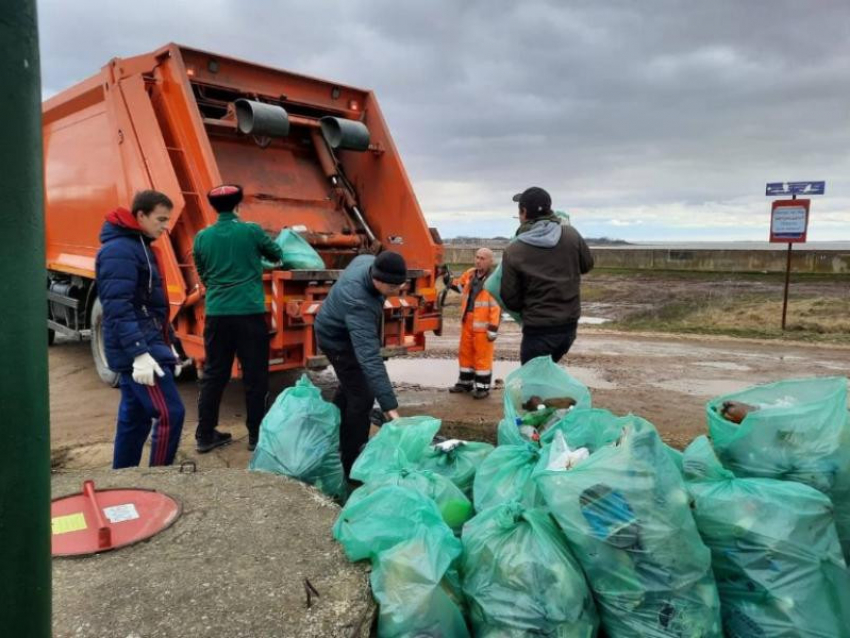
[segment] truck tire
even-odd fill
[[[95,298],[91,313],[91,349],[93,358],[97,372],[102,381],[112,387],[118,387],[120,378],[120,375],[109,369],[106,359],[103,337],[103,310],[99,298]]]

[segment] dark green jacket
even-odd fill
[[[197,234],[194,243],[194,259],[196,268],[206,289],[205,308],[206,316],[215,316],[261,314],[265,312],[265,295],[262,278],[263,270],[261,261],[263,257],[274,263],[282,260],[282,249],[256,224],[241,221],[234,212],[219,213],[217,223],[204,229]]]
[[[375,257],[361,254],[352,261],[332,288],[322,305],[316,318],[315,327],[320,348],[324,351],[344,352],[352,349],[383,412],[396,409],[398,404],[380,352],[382,343],[380,329],[385,299],[372,284],[371,268]]]

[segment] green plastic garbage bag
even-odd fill
[[[310,244],[298,233],[290,229],[282,229],[275,241],[283,251],[283,258],[280,264],[273,264],[264,260],[263,265],[266,269],[278,267],[287,270],[324,270],[326,266],[322,258]]]
[[[312,384],[307,375],[303,375],[296,384],[280,394],[262,421],[258,443],[249,465],[249,470],[270,472],[285,475],[315,486],[329,496],[343,498],[347,491],[339,450],[340,413],[335,405],[323,400],[319,389]]]
[[[449,527],[459,534],[463,526],[473,515],[472,503],[460,489],[446,477],[427,470],[401,469],[376,476],[353,492],[347,502],[345,507],[352,506],[370,494],[387,485],[394,485],[414,490],[433,500],[437,505],[443,519]]]
[[[850,423],[847,410],[847,379],[843,377],[825,377],[785,381],[756,387],[714,399],[707,404],[708,427],[717,454],[723,465],[739,476],[775,478],[807,484],[830,496],[835,507],[836,525],[846,560],[850,560]],[[724,419],[718,411],[726,401],[738,401],[759,409],[749,413],[739,425]]]
[[[499,305],[517,324],[522,325],[521,315],[508,309],[505,305],[500,295],[502,276],[502,263],[500,262],[494,271],[486,280],[484,286],[485,289]]]
[[[473,500],[476,512],[481,512],[491,507],[511,501],[517,501],[529,508],[543,506],[545,502],[539,488],[531,477],[540,457],[540,450],[525,444],[519,445],[500,445],[480,464],[473,483]]]
[[[354,463],[350,473],[351,478],[365,483],[383,473],[417,466],[440,427],[442,421],[426,416],[416,416],[412,417],[403,417],[384,424],[378,433],[368,443]]]
[[[527,509],[516,502],[510,502],[489,509],[479,514],[464,527],[463,540],[464,553],[462,561],[463,589],[469,608],[470,618],[475,636],[489,638],[524,638],[528,636],[557,636],[561,638],[590,638],[596,635],[598,622],[595,606],[580,567],[569,551],[561,533],[547,512],[541,509]]]
[[[380,607],[378,619],[378,638],[468,638],[469,634],[458,601],[459,592],[454,591],[458,578],[451,565],[460,557],[459,541],[453,539],[458,545],[448,546],[440,543],[436,537],[423,531],[381,553],[378,557],[371,578],[373,594]]]
[[[687,488],[693,499],[693,513],[702,538],[712,552],[712,564],[721,600],[724,629],[728,638],[815,636],[821,638],[838,638],[850,636],[850,573],[846,569],[834,523],[832,505],[828,497],[807,485],[764,478],[738,478],[722,466],[706,437],[700,436],[685,450],[683,465]]]
[[[620,417],[604,409],[575,408],[567,413],[562,419],[542,433],[540,439],[541,445],[547,445],[553,442],[555,434],[559,431],[563,433],[568,444],[573,449],[583,447],[588,448],[591,453],[614,442],[621,436],[623,428],[633,420],[629,417]]]
[[[554,363],[548,355],[533,359],[507,376],[503,395],[504,417],[498,427],[497,437],[499,445],[516,445],[529,442],[520,432],[517,421],[528,413],[521,407],[534,396],[541,398],[544,402],[548,399],[559,399],[570,398],[576,402],[576,408],[591,408],[591,396],[587,387],[572,377],[561,367]],[[562,418],[566,411],[562,409],[549,414],[553,424]],[[537,430],[544,428],[546,423],[535,423]]]
[[[346,503],[333,527],[334,538],[342,545],[348,558],[353,561],[376,558],[380,553],[412,537],[421,531],[426,530],[447,547],[459,547],[459,541],[445,523],[435,501],[412,488],[386,485],[361,498]]]
[[[489,443],[453,440],[448,440],[428,447],[419,462],[419,467],[444,476],[450,480],[465,493],[468,497],[472,498],[474,476],[482,461],[495,449]]]
[[[651,423],[630,415],[620,438],[615,442],[598,449],[569,470],[557,467],[554,443],[544,448],[534,475],[554,518],[564,532],[571,550],[582,566],[596,600],[602,624],[610,638],[634,637],[719,638],[721,634],[718,594],[711,570],[711,555],[701,540],[692,516],[682,477]]]
[[[618,416],[605,409],[580,409],[572,409],[562,420],[549,428],[541,435],[540,440],[541,445],[551,444],[556,435],[560,431],[571,449],[586,447],[591,453],[604,446],[614,442],[620,437],[623,427],[631,422],[632,415],[624,416]],[[682,466],[682,452],[664,444],[666,452],[681,472]]]

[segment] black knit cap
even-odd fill
[[[549,193],[542,188],[538,187],[530,187],[524,191],[513,196],[513,201],[519,203],[521,207],[525,208],[529,217],[533,218],[550,213],[552,201]]]
[[[227,212],[232,212],[243,199],[243,192],[241,187],[237,185],[221,185],[212,189],[207,196],[210,203],[216,211],[220,213]]]
[[[402,285],[407,279],[407,268],[404,258],[398,253],[390,251],[386,251],[379,254],[376,258],[372,266],[371,273],[373,278],[382,282],[393,285]]]

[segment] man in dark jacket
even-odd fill
[[[339,408],[342,416],[340,440],[342,462],[347,477],[363,445],[368,439],[371,410],[376,397],[381,408],[390,420],[398,418],[398,404],[380,352],[382,346],[380,327],[386,297],[398,295],[407,278],[406,263],[400,254],[388,251],[375,257],[366,255],[356,257],[345,270],[322,305],[316,318],[315,327],[319,346],[333,367],[340,383],[333,401]]]
[[[507,309],[521,314],[523,329],[520,357],[523,364],[536,357],[548,355],[557,363],[568,352],[576,337],[578,320],[581,314],[580,293],[581,275],[589,272],[593,267],[593,257],[582,236],[571,226],[561,224],[561,220],[551,211],[551,197],[543,188],[532,187],[513,197],[518,204],[521,225],[514,240],[506,249],[503,256],[500,294]]]
[[[258,224],[240,221],[235,211],[243,196],[242,189],[235,185],[222,185],[209,192],[208,200],[218,213],[217,223],[202,230],[195,238],[193,252],[196,269],[206,289],[204,339],[206,356],[199,398],[199,418],[196,434],[197,452],[205,453],[229,442],[232,434],[217,431],[221,398],[230,378],[235,355],[240,359],[246,403],[246,425],[248,432],[248,450],[254,450],[258,440],[260,425],[265,413],[268,390],[269,338],[265,314],[262,257],[274,263],[282,260],[282,250]]]
[[[169,198],[160,192],[149,190],[138,193],[133,199],[132,212],[120,207],[108,214],[100,235],[102,246],[96,256],[96,280],[98,296],[103,308],[103,334],[106,358],[110,369],[120,374],[121,403],[119,409],[114,448],[113,465],[114,469],[139,465],[144,444],[152,428],[150,466],[172,464],[179,443],[185,412],[173,378],[179,373],[179,358],[172,344],[173,334],[170,323],[168,296],[159,251],[150,244],[166,230],[173,206]]]

